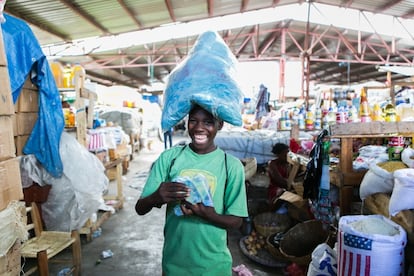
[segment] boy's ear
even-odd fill
[[[218,123],[218,130],[221,130],[223,128],[224,122],[221,120],[219,120]]]

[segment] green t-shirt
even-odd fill
[[[227,174],[225,163],[225,154],[220,148],[208,154],[196,154],[187,145],[182,151],[182,147],[174,147],[163,152],[154,164],[141,196],[145,197],[157,190],[161,182],[170,180],[178,176],[191,176],[197,174],[203,174],[206,178],[209,186],[215,209],[217,213],[244,217],[248,216],[245,184],[244,169],[240,161],[227,153]],[[231,275],[232,258],[227,245],[227,233],[225,229],[216,226],[196,216],[176,216],[173,209],[179,203],[167,205],[166,218],[164,230],[164,243],[162,264],[165,275],[218,275],[222,276]],[[227,182],[226,195],[223,194],[227,175]],[[169,175],[167,175],[172,162],[176,158]]]

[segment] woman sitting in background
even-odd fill
[[[289,146],[283,143],[276,143],[272,149],[272,153],[276,155],[276,158],[268,162],[267,172],[270,179],[270,183],[268,189],[268,200],[271,205],[274,203],[275,199],[279,197],[288,187],[288,178],[290,166],[287,160],[287,155],[289,151]]]

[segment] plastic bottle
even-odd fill
[[[322,112],[321,108],[317,107],[319,108],[316,108],[315,113],[315,118],[314,127],[316,130],[320,130],[322,127]]]
[[[354,122],[358,122],[358,116],[356,107],[352,105],[348,107],[348,122],[350,123]]]
[[[336,124],[336,113],[332,107],[330,107],[328,111],[328,114],[327,114],[329,125],[333,125]]]
[[[298,125],[300,130],[305,130],[305,119],[303,114],[301,113],[299,113],[298,116]]]
[[[367,98],[366,89],[364,88],[363,87],[361,91],[360,102],[360,114],[361,122],[370,122],[371,120],[369,106]]]
[[[306,114],[305,122],[305,126],[306,130],[313,130],[314,128],[314,116],[313,112],[309,109]]]
[[[373,112],[372,117],[373,121],[384,121],[383,113],[381,108],[379,104],[377,103],[375,103],[373,107]]]
[[[76,123],[75,122],[75,113],[72,108],[71,108],[68,115],[68,123],[69,125],[67,126],[71,127],[75,127]]]
[[[66,65],[63,70],[63,88],[71,88],[71,81],[72,69],[70,65]]]
[[[63,82],[64,76],[64,69],[60,62],[51,62],[50,65],[51,70],[55,80],[55,82],[58,88],[63,88],[64,86]]]
[[[81,65],[77,64],[73,66],[71,71],[70,80],[70,87],[73,88],[75,87],[76,81],[75,77],[77,72],[81,72],[85,73],[85,70]]]
[[[393,104],[389,101],[387,105],[386,105],[384,109],[385,117],[385,121],[388,122],[395,122],[397,121],[397,117],[396,110]]]

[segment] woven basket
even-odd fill
[[[287,231],[280,242],[280,253],[283,255],[289,260],[300,265],[308,265],[311,260],[311,255],[314,249],[321,243],[328,242],[329,238],[329,230],[325,230],[321,221],[317,220],[309,220],[304,222],[297,224]]]
[[[275,243],[275,240],[276,236],[280,233],[276,233],[268,236],[266,240],[266,247],[269,252],[275,259],[284,261],[288,260],[280,251],[280,240],[279,243]]]
[[[256,231],[263,236],[267,238],[270,235],[275,233],[284,232],[289,229],[292,223],[290,217],[286,214],[279,214],[271,212],[265,212],[255,216],[253,221]]]
[[[245,180],[249,180],[250,178],[256,174],[257,168],[257,161],[255,157],[248,157],[250,158],[245,158],[241,159],[241,161],[244,166],[245,176]]]

